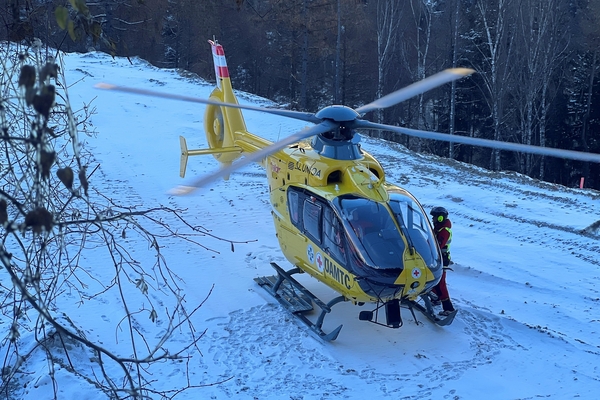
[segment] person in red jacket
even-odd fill
[[[452,239],[452,224],[448,217],[448,211],[443,207],[434,207],[431,212],[434,228],[434,232],[442,253],[443,263],[443,269],[442,276],[439,282],[432,290],[437,296],[442,305],[443,309],[440,313],[440,315],[448,315],[455,311],[449,295],[446,283],[446,270],[449,266],[451,261],[450,250],[449,250]]]

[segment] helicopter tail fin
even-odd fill
[[[207,104],[204,115],[204,127],[209,149],[198,149],[192,150],[188,149],[184,138],[180,138],[181,153],[180,176],[184,178],[188,156],[211,154],[221,163],[221,167],[231,169],[231,164],[245,153],[257,152],[272,143],[267,140],[252,134],[247,131],[241,108],[232,87],[228,68],[223,48],[216,40],[208,40],[211,46],[216,78],[216,85],[209,98],[212,102],[203,102]],[[226,181],[229,175],[222,172],[214,175],[223,176]]]
[[[224,52],[223,47],[215,41],[209,40],[211,46],[216,79],[217,87],[222,90],[221,79],[229,79],[229,73]]]
[[[243,149],[239,148],[235,151],[237,147],[235,143],[237,133],[246,132],[246,126],[242,113],[240,109],[215,105],[207,105],[204,116],[204,126],[207,139],[209,145],[215,158],[225,166],[230,164],[242,155]],[[209,40],[211,46],[216,78],[216,86],[209,98],[224,103],[239,104],[232,88],[228,69],[223,47],[217,41]]]

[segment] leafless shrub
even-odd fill
[[[191,317],[204,303],[187,306],[179,277],[168,267],[161,251],[162,241],[182,240],[203,247],[196,237],[210,234],[207,230],[187,224],[180,210],[159,206],[148,209],[119,204],[91,184],[95,178],[101,179],[93,158],[79,143],[77,134],[91,134],[89,105],[76,112],[71,109],[59,53],[50,57],[38,42],[30,48],[1,44],[0,116],[0,329],[5,333],[0,344],[1,369],[0,392],[5,398],[18,398],[32,380],[29,361],[34,354],[48,359],[48,375],[56,399],[60,383],[56,368],[76,374],[111,398],[172,397],[184,390],[203,384],[188,383],[184,388],[166,388],[149,373],[151,366],[160,361],[180,361],[200,353],[196,343],[204,336],[192,324]],[[113,328],[119,335],[119,345],[104,345],[87,336],[93,327],[82,326],[76,317],[63,312],[64,306],[76,302],[82,307],[104,299],[112,299],[110,314],[119,317]],[[132,245],[142,241],[152,254],[141,261],[133,257]],[[149,324],[161,324],[161,333],[157,337],[145,333]],[[186,229],[172,230],[169,220]],[[186,339],[173,342],[175,336]]]

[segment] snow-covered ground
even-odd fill
[[[322,342],[255,284],[253,277],[274,274],[269,262],[289,266],[279,249],[270,213],[267,183],[261,166],[255,164],[187,197],[173,197],[166,194],[173,187],[187,181],[179,179],[179,134],[186,137],[189,148],[205,148],[202,105],[102,91],[93,88],[95,83],[106,82],[207,98],[214,84],[183,76],[174,71],[157,69],[140,60],[113,59],[103,53],[65,55],[66,72],[72,106],[90,102],[97,112],[91,120],[98,134],[82,138],[100,166],[89,184],[123,204],[134,204],[149,208],[161,205],[187,209],[183,216],[192,224],[210,229],[212,234],[237,242],[232,253],[230,243],[207,236],[196,239],[209,249],[166,238],[161,242],[168,265],[182,278],[181,284],[189,307],[202,303],[212,288],[212,293],[192,319],[197,329],[207,331],[197,345],[202,350],[184,363],[163,363],[152,368],[158,389],[207,384],[178,394],[177,399],[367,399],[469,399],[598,398],[600,383],[600,232],[583,230],[600,219],[600,193],[542,183],[511,173],[493,173],[452,161],[415,154],[396,144],[363,137],[362,147],[376,156],[386,169],[388,181],[399,183],[417,196],[427,210],[436,205],[448,208],[453,225],[453,270],[448,273],[449,291],[459,312],[451,327],[432,326],[421,314],[417,325],[408,311],[403,310],[403,327],[393,330],[358,320],[359,307],[345,303],[336,305],[325,320],[324,331],[344,325],[336,342]],[[115,327],[124,316],[110,310],[119,300],[106,296],[88,300],[84,305],[62,301],[63,309],[77,326],[85,327],[87,336],[118,352],[121,332]],[[13,398],[48,399],[47,363],[41,352],[32,354],[24,365],[29,373],[20,377],[21,387]],[[254,112],[244,112],[248,129],[273,141],[302,129],[304,123]],[[79,375],[63,370],[57,375],[60,398],[100,399],[106,397]],[[187,173],[188,179],[219,168],[212,156],[190,157]],[[321,299],[330,300],[336,293],[311,277],[302,276],[297,278]],[[105,261],[96,254],[84,256],[96,274]],[[266,102],[251,95],[239,94],[243,103]],[[143,262],[148,245],[140,242],[137,256]],[[158,336],[163,328],[159,322],[146,336]],[[207,44],[206,59],[210,63],[210,49]],[[176,348],[184,342],[168,343]]]

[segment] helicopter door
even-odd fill
[[[313,241],[320,244],[321,242],[321,223],[323,208],[323,203],[313,196],[309,195],[302,190],[293,187],[289,187],[287,195],[288,199],[288,209],[291,223],[299,230]]]
[[[342,223],[335,213],[330,204],[325,200],[297,189],[290,187],[288,191],[288,203],[291,222],[304,234],[317,244],[332,258],[342,265],[346,265],[348,242],[347,237]]]
[[[339,264],[346,265],[346,239],[342,225],[340,221],[330,207],[325,206],[323,224],[323,242],[324,248],[330,256],[337,260]]]

